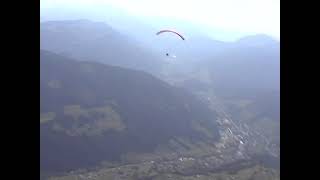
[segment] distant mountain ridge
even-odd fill
[[[40,45],[42,49],[70,56],[80,60],[91,60],[105,63],[106,64],[130,68],[139,70],[143,70],[148,72],[157,70],[163,62],[157,56],[141,47],[140,45],[131,38],[118,32],[111,27],[104,23],[85,20],[69,20],[67,21],[50,21],[41,23],[40,28]]]

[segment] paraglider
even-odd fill
[[[159,35],[163,33],[171,33],[175,35],[178,35],[176,36],[181,38],[179,39],[185,40],[185,37],[183,36],[179,33],[175,31],[166,29],[164,30],[162,30],[156,33],[156,35]],[[166,53],[166,56],[169,57],[169,53]],[[175,54],[173,57],[174,58],[176,58]]]

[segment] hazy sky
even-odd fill
[[[92,9],[99,7],[100,8],[112,6],[126,11],[134,15],[141,16],[164,16],[191,21],[208,26],[234,31],[238,31],[252,33],[264,33],[279,39],[280,37],[280,0],[41,0],[41,15],[45,15],[45,11],[49,9],[69,8],[74,9],[81,9],[85,8]]]

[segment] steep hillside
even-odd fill
[[[215,121],[216,115],[192,95],[180,89],[175,88],[164,82],[146,73],[90,62],[82,62],[69,59],[62,56],[45,51],[40,52],[40,100],[41,106],[40,110],[41,150],[41,170],[46,171],[63,171],[80,168],[86,168],[96,165],[105,160],[110,161],[120,161],[122,157],[128,153],[141,153],[152,152],[160,146],[170,148],[167,143],[179,137],[198,142],[203,141],[214,142],[219,136]]]

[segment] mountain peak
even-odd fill
[[[275,39],[273,38],[272,37],[265,34],[258,34],[254,35],[246,36],[242,38],[241,38],[236,42],[239,43],[244,44],[257,45],[274,44],[280,43]]]
[[[113,28],[107,24],[103,22],[97,21],[93,21],[86,19],[76,19],[74,20],[68,20],[58,21],[60,20],[46,21],[42,22],[41,24],[46,26],[53,25],[54,27],[54,25],[75,26],[73,25],[80,26],[88,26],[95,25],[94,27],[98,26],[111,29]]]

